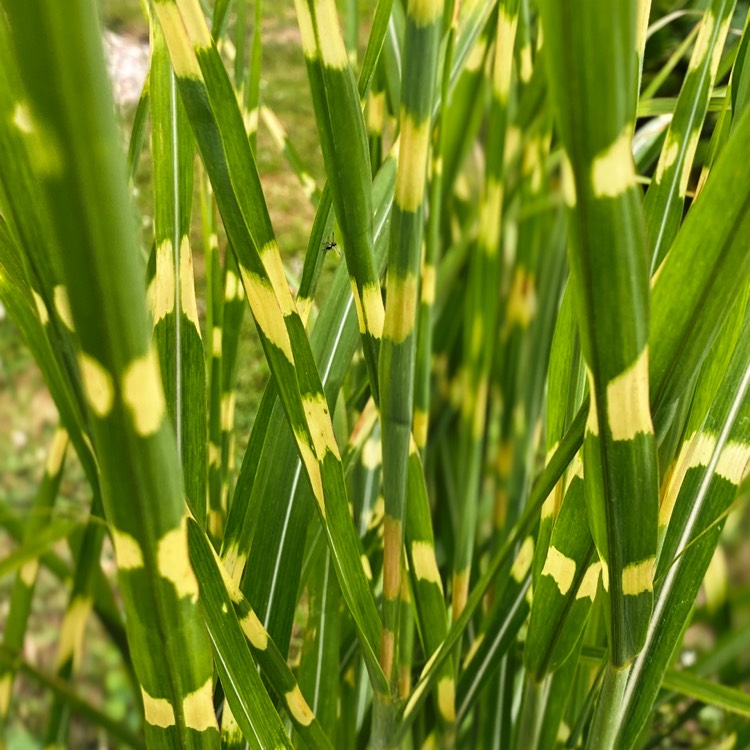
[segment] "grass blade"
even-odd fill
[[[383,326],[383,304],[373,258],[373,245],[371,173],[367,140],[359,96],[338,22],[334,0],[317,1],[297,0],[296,5],[322,149],[334,206],[343,237],[344,253],[349,270],[372,392],[378,402],[377,369],[379,344]]]
[[[24,545],[40,532],[50,520],[49,515],[54,505],[58,492],[69,441],[69,437],[64,429],[58,427],[49,450],[43,476],[24,530]],[[14,581],[10,596],[8,613],[5,623],[2,642],[4,647],[17,652],[22,649],[36,584],[40,561],[39,557],[29,560],[21,567]],[[4,731],[10,709],[15,671],[0,668],[0,732]]]
[[[381,413],[385,510],[384,529],[383,627],[380,640],[380,663],[386,676],[393,682],[395,671],[395,658],[398,653],[398,625],[404,521],[413,412],[419,267],[422,249],[423,206],[436,79],[438,46],[442,24],[443,1],[431,0],[425,3],[409,2],[407,6],[406,32],[400,110],[400,147],[390,231],[387,277],[387,298],[378,372],[381,384]],[[390,696],[378,695],[373,712],[373,747],[388,746],[393,728],[393,689]]]
[[[302,649],[299,681],[303,694],[310,696],[310,706],[327,737],[337,737],[337,715],[340,685],[340,673],[339,660],[341,619],[338,615],[340,594],[327,547],[320,545],[318,563],[313,568],[311,579],[308,583],[309,611],[305,639]]]
[[[126,182],[101,47],[100,33],[95,11],[88,2],[69,3],[65,15],[54,12],[43,3],[8,2],[4,4],[13,30],[16,53],[22,61],[32,120],[46,135],[55,168],[39,172],[55,233],[55,248],[66,248],[56,258],[62,268],[69,293],[73,323],[81,345],[78,360],[102,477],[104,505],[114,540],[134,662],[144,699],[147,741],[155,747],[168,747],[178,742],[195,747],[217,748],[219,738],[212,702],[212,662],[197,604],[197,584],[187,556],[187,534],[181,474],[174,436],[168,421],[155,353],[151,347],[141,264],[128,212],[99,211],[99,205],[128,206]],[[153,648],[154,633],[170,632],[172,637]]]
[[[345,601],[352,612],[373,681],[384,682],[374,649],[379,619],[372,595],[360,565],[355,535],[349,514],[341,462],[319,376],[300,317],[289,292],[254,161],[229,81],[196,0],[166,0],[155,4],[166,37],[184,103],[215,190],[232,249],[236,254],[245,290],[267,358],[316,499],[316,506],[328,538]]]
[[[178,96],[165,42],[158,24],[152,25],[153,47],[150,80],[154,188],[154,223],[156,270],[152,294],[153,304],[154,336],[158,352],[168,411],[174,425],[186,494],[191,511],[201,524],[205,524],[207,491],[206,420],[206,383],[203,347],[197,310],[189,233],[192,201],[194,146],[184,110]]]
[[[524,660],[531,677],[540,681],[548,672],[557,670],[570,655],[581,635],[597,592],[601,571],[601,563],[596,556],[586,518],[583,477],[578,473],[584,470],[579,457],[574,460],[561,510],[555,522],[545,562],[535,588],[524,655]]]
[[[653,180],[646,194],[643,208],[648,233],[652,272],[657,268],[671,246],[680,224],[688,181],[708,105],[709,97],[714,85],[722,52],[735,4],[734,0],[714,0],[705,13],[681,92],[676,105]]]
[[[511,90],[513,54],[518,22],[519,4],[517,0],[505,0],[499,4],[491,80],[492,90],[488,123],[489,132],[482,203],[477,246],[470,260],[465,316],[464,341],[465,380],[460,429],[459,488],[466,499],[459,526],[453,573],[453,620],[460,615],[467,597],[476,528],[488,399],[490,370],[496,345],[499,311],[497,290],[501,287],[501,250],[503,219],[504,187],[503,179],[505,140],[508,123],[508,101]]]
[[[258,452],[258,471],[251,475],[256,458],[248,454],[244,459],[222,555],[226,562],[231,557],[239,560],[255,573],[243,581],[243,590],[256,607],[261,618],[281,649],[285,651],[289,643],[302,561],[299,550],[304,543],[312,511],[309,487],[299,480],[303,470],[281,409],[273,413],[274,394],[266,390],[260,408],[270,410],[266,429],[270,438],[261,453],[254,431],[264,429],[264,422],[256,419],[249,447]],[[342,263],[336,273],[327,300],[323,306],[311,335],[311,345],[322,376],[327,398],[333,402],[342,384],[358,342],[356,315],[347,270]],[[391,158],[385,162],[373,185],[373,192],[379,209],[374,218],[376,263],[381,270],[385,262],[385,238],[396,162]],[[232,519],[241,502],[247,503],[247,515],[235,528]],[[284,514],[271,512],[280,504],[286,509]],[[272,493],[267,487],[275,487]]]
[[[584,445],[584,476],[586,500],[593,538],[602,562],[603,583],[608,596],[609,639],[612,663],[620,668],[630,662],[642,646],[651,610],[657,522],[657,466],[654,433],[649,407],[648,288],[641,214],[630,147],[635,116],[635,76],[625,51],[635,49],[635,19],[631,5],[621,5],[618,12],[598,5],[574,10],[572,3],[544,2],[541,7],[546,36],[548,72],[561,136],[569,163],[565,166],[566,200],[570,208],[569,256],[572,288],[590,389],[590,405]],[[565,100],[579,92],[591,92],[580,100],[582,109],[565,106]],[[559,567],[569,565],[567,558],[558,560]]]
[[[216,654],[223,685],[235,717],[248,740],[256,742],[261,749],[268,747],[293,747],[267,694],[250,655],[251,650],[284,705],[297,730],[301,732],[309,746],[315,748],[329,748],[330,744],[304,698],[284,658],[268,635],[247,601],[225,572],[209,541],[197,524],[191,520],[189,527],[190,556],[201,578],[201,597],[202,609]]]
[[[688,620],[691,607],[717,544],[723,524],[723,515],[735,496],[750,455],[750,438],[747,416],[750,404],[747,394],[750,387],[750,315],[746,312],[742,333],[728,369],[704,424],[689,427],[674,472],[675,477],[685,477],[681,483],[676,479],[669,483],[659,515],[669,519],[667,534],[657,569],[658,580],[654,614],[643,653],[635,661],[618,714],[622,748],[631,747],[647,718],[663,677]],[[708,378],[712,368],[706,367]]]

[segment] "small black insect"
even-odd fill
[[[329,251],[333,250],[337,248],[337,244],[335,240],[334,234],[332,232],[330,240],[324,240],[324,247],[325,251]]]

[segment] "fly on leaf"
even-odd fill
[[[336,249],[337,253],[339,253],[337,243],[336,243],[334,234],[332,232],[330,239],[326,239],[323,244],[324,244],[324,250],[327,252]]]

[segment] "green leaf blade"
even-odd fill
[[[649,408],[648,291],[642,219],[630,147],[635,116],[635,72],[623,50],[635,49],[635,15],[631,6],[618,6],[617,13],[600,5],[574,13],[571,4],[546,2],[542,6],[543,24],[550,33],[547,59],[549,77],[561,135],[569,162],[563,165],[566,199],[570,209],[569,256],[573,291],[590,390],[590,405],[584,444],[584,482],[592,534],[603,565],[603,579],[609,600],[609,635],[612,663],[619,666],[629,663],[642,646],[651,610],[657,522],[657,468],[654,432]],[[564,105],[568,97],[578,97],[580,109]]]

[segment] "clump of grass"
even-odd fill
[[[750,455],[749,172],[743,165],[750,128],[746,27],[730,34],[735,2],[712,0],[702,14],[684,81],[656,108],[652,96],[676,65],[672,58],[644,88],[648,29],[667,24],[649,5],[554,2],[377,1],[360,64],[357,3],[348,2],[344,37],[334,0],[295,0],[315,131],[284,133],[261,87],[262,7],[217,0],[208,19],[199,0],[158,0],[148,5],[152,61],[124,165],[94,9],[78,0],[60,15],[38,0],[4,1],[0,27],[0,295],[43,373],[62,421],[31,513],[21,522],[8,509],[1,518],[21,541],[0,566],[16,575],[0,659],[0,717],[9,719],[19,670],[46,686],[52,698],[44,742],[66,744],[71,713],[80,714],[122,744],[137,747],[370,747],[636,748],[659,742],[706,705],[713,707],[712,739],[747,742],[748,697],[739,689],[750,664],[731,663],[748,630],[733,602],[693,609],[726,521],[734,511]],[[137,730],[80,696],[75,681],[89,616],[99,617],[128,671],[143,720]],[[314,214],[301,274],[286,269],[257,165],[270,162],[260,120],[298,179]],[[49,548],[63,538],[75,551],[54,676],[36,669],[21,651],[40,564],[69,574]],[[271,376],[236,466],[235,413],[239,340],[248,307]],[[146,264],[131,217],[128,183],[149,135],[154,235]],[[65,453],[73,448],[93,498],[86,518],[56,511]],[[680,672],[673,668],[688,623],[697,616],[715,632],[721,647]],[[118,570],[116,587],[101,574],[102,545],[111,538]],[[202,246],[206,280],[204,299],[196,299],[193,251]],[[343,257],[329,283],[321,284],[334,234]],[[309,143],[320,147],[327,182],[318,185]],[[232,47],[231,75],[220,52]],[[697,148],[712,123],[708,149]]]

